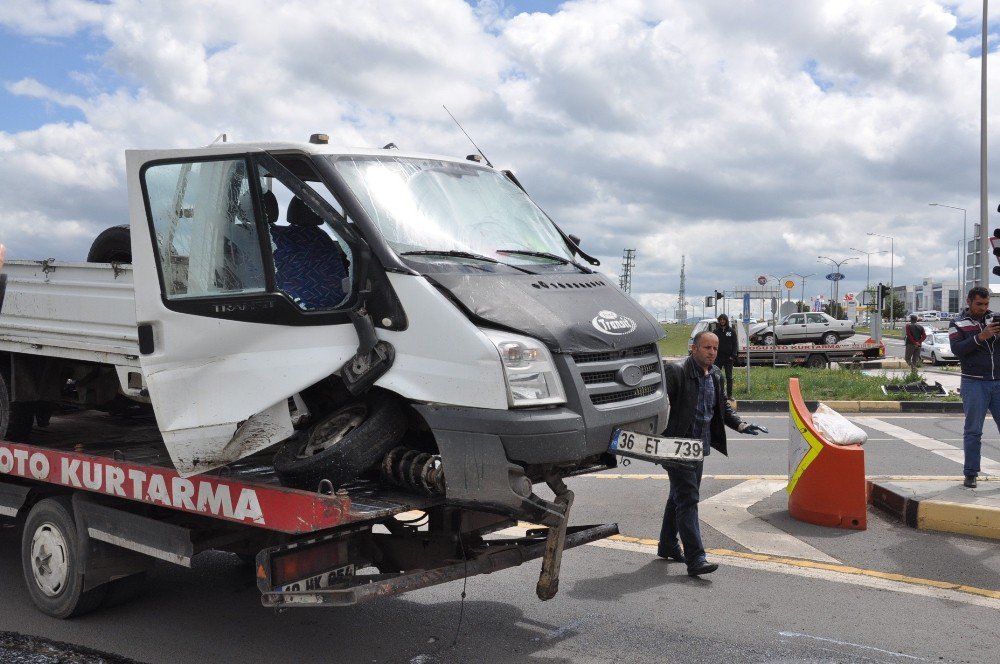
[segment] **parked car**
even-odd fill
[[[932,364],[936,365],[947,362],[957,362],[958,358],[953,354],[951,350],[948,332],[940,330],[928,330],[928,336],[921,345],[920,352],[921,359],[928,359]]]
[[[812,342],[819,344],[832,345],[855,334],[854,323],[848,320],[838,320],[822,312],[800,312],[788,315],[773,327],[763,326],[751,329],[751,342],[770,345],[777,342],[782,344]]]

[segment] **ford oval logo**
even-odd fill
[[[629,387],[635,387],[640,383],[643,377],[643,372],[641,368],[634,364],[629,364],[620,368],[617,374],[617,381],[622,384]]]
[[[626,316],[620,315],[615,312],[607,310],[602,310],[598,314],[592,321],[592,325],[599,331],[606,334],[617,335],[622,335],[634,332],[637,328],[636,322],[632,319]]]

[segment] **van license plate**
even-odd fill
[[[703,458],[703,444],[701,440],[688,438],[669,438],[653,436],[619,429],[614,431],[609,450],[614,454],[653,461],[666,460],[688,460],[695,461]]]

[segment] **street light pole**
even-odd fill
[[[800,300],[804,307],[804,290],[805,282],[808,277],[815,276],[816,273],[811,273],[807,275],[803,275],[796,273],[790,273],[789,277],[790,276],[796,276],[801,279],[801,283]]]
[[[874,254],[883,254],[888,252],[886,250],[882,250],[874,252],[870,252],[855,248],[851,248],[852,251],[858,252],[867,256],[867,265],[866,288],[866,293],[870,288],[870,256]]]
[[[858,260],[858,257],[848,257],[840,261],[837,261],[831,258],[823,256],[818,256],[818,259],[829,261],[835,266],[836,270],[835,274],[840,274],[840,269],[841,265],[851,260]],[[833,279],[834,290],[833,303],[839,306],[839,279]],[[831,310],[835,313],[838,311],[831,306]]]
[[[966,256],[968,252],[967,231],[967,209],[933,202],[929,206],[937,206],[963,211],[963,236],[962,253]],[[962,293],[967,292],[967,266],[963,264],[960,270],[958,285]],[[968,261],[960,258],[960,263],[965,263]]]
[[[981,47],[981,120],[980,143],[980,251],[978,252],[979,272],[981,280],[977,279],[975,285],[989,288],[990,279],[988,269],[989,239],[987,212],[987,87],[988,23],[988,0],[983,0]]]

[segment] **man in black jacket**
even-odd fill
[[[0,273],[0,311],[2,307],[5,293],[7,277],[6,274]],[[5,259],[6,247],[2,244],[0,244],[0,270],[2,270]]]
[[[724,313],[718,316],[715,334],[718,338],[719,345],[718,354],[714,364],[724,372],[726,383],[726,395],[731,399],[733,394],[733,369],[738,353],[738,338],[736,329],[730,324],[728,316]]]
[[[665,365],[667,395],[671,406],[664,437],[698,438],[707,457],[712,447],[723,454],[727,453],[725,426],[746,434],[756,435],[767,429],[743,421],[725,400],[721,371],[712,364],[718,355],[719,341],[715,334],[704,330],[695,336],[690,357],[682,363]],[[658,548],[659,557],[686,562],[689,576],[698,576],[716,571],[718,565],[707,561],[701,538],[698,520],[698,502],[704,460],[692,462],[664,463],[670,481],[670,489],[662,524]]]

